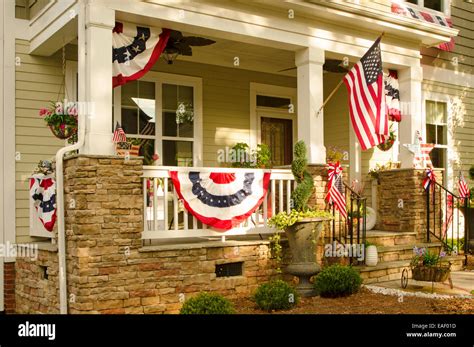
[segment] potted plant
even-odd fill
[[[412,272],[412,278],[419,281],[443,282],[449,279],[451,263],[442,260],[446,255],[446,253],[442,251],[438,254],[431,252],[425,248],[417,248],[415,245],[414,251],[414,255],[411,261],[410,265]]]
[[[290,252],[292,256],[291,263],[284,269],[289,273],[299,278],[299,282],[296,288],[298,292],[302,296],[314,296],[315,294],[313,286],[310,282],[310,278],[320,271],[320,267],[316,260],[316,248],[324,222],[329,220],[333,217],[327,212],[309,208],[308,201],[314,190],[314,186],[313,179],[307,168],[306,145],[302,140],[296,143],[294,150],[294,159],[291,166],[294,177],[297,183],[296,189],[292,192],[291,196],[293,207],[291,213],[281,212],[274,216],[269,221],[269,225],[273,226],[280,230],[284,231],[289,243]]]
[[[78,112],[76,103],[70,103],[64,104],[60,102],[55,103],[51,101],[51,106],[48,108],[44,108],[40,109],[39,114],[44,119],[46,123],[49,127],[53,134],[55,136],[60,139],[67,139],[74,135],[77,131],[77,122]]]

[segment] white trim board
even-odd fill
[[[16,147],[15,140],[15,61],[15,38],[17,35],[17,29],[14,30],[14,34],[11,34],[11,28],[15,28],[16,19],[15,18],[15,3],[12,1],[6,1],[2,3],[4,12],[3,22],[4,32],[9,34],[4,36],[3,67],[3,110],[3,145],[4,143],[3,156],[4,174],[3,179],[4,189],[2,198],[3,200],[3,210],[4,216],[10,217],[3,220],[3,242],[16,243],[16,204],[11,201],[16,201],[15,180],[15,171],[16,167],[15,156]],[[15,260],[11,258],[5,258],[4,262],[14,262]]]
[[[433,81],[465,87],[474,88],[474,74],[469,74],[462,72],[440,68],[427,65],[422,65],[423,75],[423,79],[426,80]]]

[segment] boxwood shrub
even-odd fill
[[[288,309],[294,306],[297,302],[298,298],[296,290],[291,286],[287,283],[281,280],[277,280],[266,283],[259,286],[253,296],[254,301],[260,309],[268,311],[275,310],[281,310]]]
[[[350,266],[344,266],[337,264],[325,268],[315,277],[314,286],[317,293],[322,297],[338,297],[347,296],[357,292],[362,284],[362,280],[358,272]]]
[[[230,301],[222,296],[222,295],[203,292],[199,294],[195,297],[186,300],[181,309],[179,314],[231,314],[235,313],[234,307]]]

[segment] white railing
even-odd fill
[[[180,170],[176,167],[145,166],[143,176],[143,191],[144,229],[141,237],[148,240],[157,239],[198,238],[212,238],[219,237],[224,241],[226,236],[275,233],[275,229],[268,226],[266,221],[273,215],[281,211],[291,211],[290,196],[295,185],[294,178],[290,170],[286,169],[272,169],[269,190],[260,208],[238,226],[225,232],[217,231],[207,227],[185,209],[176,192],[169,174],[169,170]],[[212,170],[212,168],[194,168],[197,171]],[[245,169],[228,169],[230,172]],[[186,168],[187,172],[193,168]],[[227,169],[218,168],[221,171]]]

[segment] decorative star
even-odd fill
[[[136,51],[135,52],[135,53],[139,53],[140,51],[140,50],[139,46],[136,46],[132,47],[132,50]]]
[[[131,53],[130,53],[127,49],[124,54],[125,56],[125,60],[130,60]]]
[[[429,167],[429,168],[433,167],[429,154],[434,149],[434,144],[430,144],[422,143],[422,138],[420,132],[417,130],[415,134],[414,144],[403,144],[403,146],[407,148],[410,152],[414,154],[413,167],[417,169],[421,169]]]
[[[415,134],[414,143],[412,144],[403,144],[403,146],[407,148],[410,152],[414,154],[415,157],[421,155],[421,147],[420,143],[421,137],[420,132],[417,130]]]
[[[143,32],[140,37],[137,39],[145,41],[146,38]]]

